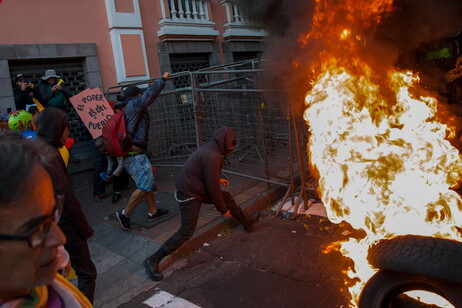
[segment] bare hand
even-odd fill
[[[25,91],[27,89],[27,85],[29,84],[26,83],[22,83],[20,86],[20,90],[23,91]]]
[[[62,86],[60,85],[56,85],[52,87],[51,90],[53,92],[55,92],[57,90],[63,90]]]
[[[34,84],[32,83],[28,83],[27,86],[28,87],[32,89],[34,89]]]
[[[169,72],[165,72],[163,76],[163,78],[167,80],[170,76],[170,73]]]
[[[223,214],[223,217],[227,218],[231,216],[231,214],[229,210],[227,212]]]
[[[229,181],[225,179],[220,179],[220,184],[224,186],[228,186],[229,185]]]

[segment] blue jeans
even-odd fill
[[[137,188],[145,192],[153,191],[154,187],[154,178],[151,164],[149,160],[145,154],[140,154],[138,155],[124,158],[124,164],[125,168],[135,182]]]

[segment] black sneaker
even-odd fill
[[[126,217],[123,213],[122,215],[122,210],[121,210],[117,212],[116,211],[116,216],[119,223],[124,230],[130,230],[130,217]]]
[[[168,215],[169,214],[169,210],[163,210],[159,208],[158,207],[157,213],[153,215],[152,215],[148,213],[148,219],[151,220],[155,220]]]
[[[112,204],[114,204],[118,203],[118,202],[121,198],[121,194],[119,193],[113,193],[112,200]]]

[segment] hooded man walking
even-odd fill
[[[162,280],[163,276],[159,269],[159,264],[162,259],[176,250],[184,243],[191,238],[195,231],[202,203],[214,204],[217,210],[225,217],[233,216],[243,225],[246,232],[251,232],[260,218],[259,211],[254,219],[246,217],[229,192],[221,190],[220,185],[228,186],[229,182],[224,179],[219,179],[223,165],[224,157],[230,154],[234,148],[236,143],[236,133],[230,128],[226,126],[222,126],[214,131],[212,140],[198,148],[188,159],[182,169],[175,183],[177,189],[175,193],[175,197],[179,203],[181,216],[181,225],[179,230],[173,235],[160,247],[158,251],[149,257],[144,261],[144,265],[149,275],[153,280],[158,281]]]

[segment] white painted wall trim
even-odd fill
[[[196,40],[192,37],[196,37],[200,40],[204,40],[203,36],[211,36],[215,37],[219,35],[219,31],[215,30],[213,22],[203,23],[195,23],[177,22],[173,22],[169,20],[161,20],[159,23],[160,29],[157,33],[159,37],[167,35],[180,35],[191,36],[188,40]],[[213,39],[204,39],[207,40],[214,40]]]
[[[142,30],[134,29],[110,29],[110,35],[111,39],[115,65],[116,70],[117,82],[120,83],[148,79],[150,75],[148,65],[145,46],[144,35]],[[142,76],[128,77],[126,75],[126,71],[124,63],[123,53],[120,36],[123,34],[136,34],[140,35],[142,47],[143,57],[146,75]]]
[[[106,6],[106,10],[109,26],[110,29],[115,28],[142,28],[142,24],[141,20],[140,9],[138,0],[132,0],[134,8],[134,13],[122,13],[116,12],[115,1],[113,0],[105,0]]]
[[[257,37],[261,37],[261,39],[263,39],[268,35],[265,31],[258,27],[252,27],[248,25],[238,25],[234,23],[226,23],[223,28],[224,30],[223,37],[227,40],[233,37],[250,37],[254,38]]]

